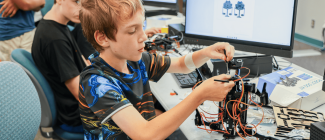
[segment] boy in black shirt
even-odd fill
[[[80,19],[85,36],[88,40],[98,52],[90,56],[91,65],[85,68],[81,74],[80,79],[79,105],[81,118],[85,131],[85,139],[106,139],[104,140],[137,139],[141,140],[148,139],[164,139],[174,132],[189,115],[205,100],[221,101],[234,86],[234,82],[224,83],[214,81],[214,79],[226,80],[231,76],[223,75],[206,80],[199,86],[185,99],[175,107],[156,117],[152,95],[148,80],[157,81],[163,76],[165,72],[174,73],[188,73],[199,67],[210,59],[221,59],[229,61],[232,59],[234,52],[234,47],[227,43],[218,43],[206,48],[179,58],[170,58],[166,56],[152,55],[144,52],[144,41],[148,38],[142,28],[144,19],[144,12],[141,0],[83,0],[81,4]],[[227,57],[223,54],[225,49]]]
[[[79,114],[78,105],[78,93],[79,73],[87,66],[76,42],[72,36],[66,24],[71,20],[72,22],[79,23],[79,14],[80,6],[77,0],[56,0],[52,8],[43,18],[39,23],[36,31],[32,47],[32,55],[35,63],[39,70],[49,83],[53,91],[56,103],[58,124],[64,130],[72,132],[83,132],[82,125]]]

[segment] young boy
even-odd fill
[[[32,48],[32,55],[36,65],[40,71],[49,83],[53,91],[58,112],[58,120],[57,124],[66,131],[73,132],[79,132],[83,133],[83,129],[80,117],[78,103],[79,79],[79,75],[86,66],[86,62],[85,62],[79,47],[76,41],[71,35],[71,33],[67,26],[67,22],[71,21],[75,23],[80,23],[79,16],[80,5],[78,0],[55,0],[52,8],[39,23],[36,31]],[[151,30],[148,30],[147,33],[157,33]]]
[[[40,21],[37,27],[32,47],[32,56],[35,63],[39,70],[49,83],[53,92],[55,98],[57,110],[57,123],[63,130],[71,132],[78,132],[83,133],[82,123],[81,123],[78,106],[78,91],[79,75],[86,66],[86,64],[83,58],[80,50],[76,42],[72,36],[68,27],[67,24],[70,20],[75,23],[80,23],[79,16],[80,5],[77,0],[55,0],[51,9]]]
[[[194,53],[178,58],[170,58],[165,56],[153,55],[144,52],[144,41],[148,38],[142,29],[144,18],[144,12],[141,0],[83,0],[81,4],[80,18],[82,27],[85,35],[88,40],[98,52],[90,56],[91,66],[85,68],[80,77],[80,85],[79,102],[80,114],[85,133],[85,139],[118,139],[139,139],[143,140],[150,139],[164,139],[174,132],[191,113],[202,103],[206,100],[219,101],[223,100],[224,98],[234,85],[234,82],[227,83],[215,82],[214,79],[227,80],[231,76],[224,75],[213,77],[205,81],[199,86],[185,99],[175,107],[168,111],[156,117],[152,95],[150,89],[148,80],[157,81],[163,76],[165,72],[174,73],[189,73],[202,65],[211,58],[216,59],[231,60],[234,53],[234,47],[226,43],[218,43]],[[227,56],[223,55],[225,49]]]

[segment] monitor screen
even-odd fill
[[[169,3],[175,3],[176,5],[177,0],[142,0],[145,1],[156,2]]]
[[[232,43],[251,45],[262,47],[267,47],[288,50],[292,50],[293,45],[294,29],[295,22],[296,0],[219,0],[187,0],[186,7],[186,16],[185,35],[193,35],[208,38],[211,40],[222,41],[226,41]]]

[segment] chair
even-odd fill
[[[31,80],[20,66],[11,62],[5,61],[0,63],[0,139],[16,139],[33,140],[37,134],[39,125],[41,121],[41,110],[40,101],[36,90]]]
[[[63,130],[58,126],[56,124],[56,118],[57,120],[56,113],[56,104],[55,102],[53,93],[51,88],[46,80],[41,73],[37,68],[30,53],[23,49],[15,49],[12,53],[10,58],[12,62],[14,62],[20,64],[23,68],[32,81],[35,86],[40,98],[42,114],[42,118],[40,126],[40,130],[43,137],[56,139],[60,139],[79,140],[84,139],[84,134],[82,133],[75,133],[67,132]],[[45,132],[42,131],[41,127],[52,127],[53,129],[53,133]]]

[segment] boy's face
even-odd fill
[[[60,10],[65,17],[66,18],[75,23],[80,23],[79,16],[79,12],[81,7],[79,3],[80,3],[79,0],[61,0],[61,3]]]
[[[144,41],[148,40],[147,39],[147,36],[144,31],[143,28],[144,16],[140,9],[138,10],[131,19],[129,19],[122,23],[118,23],[117,32],[115,36],[116,40],[117,41],[109,41],[111,51],[119,58],[128,60],[133,61],[138,61],[140,60],[142,56],[142,52],[144,52],[144,48],[145,46]]]

